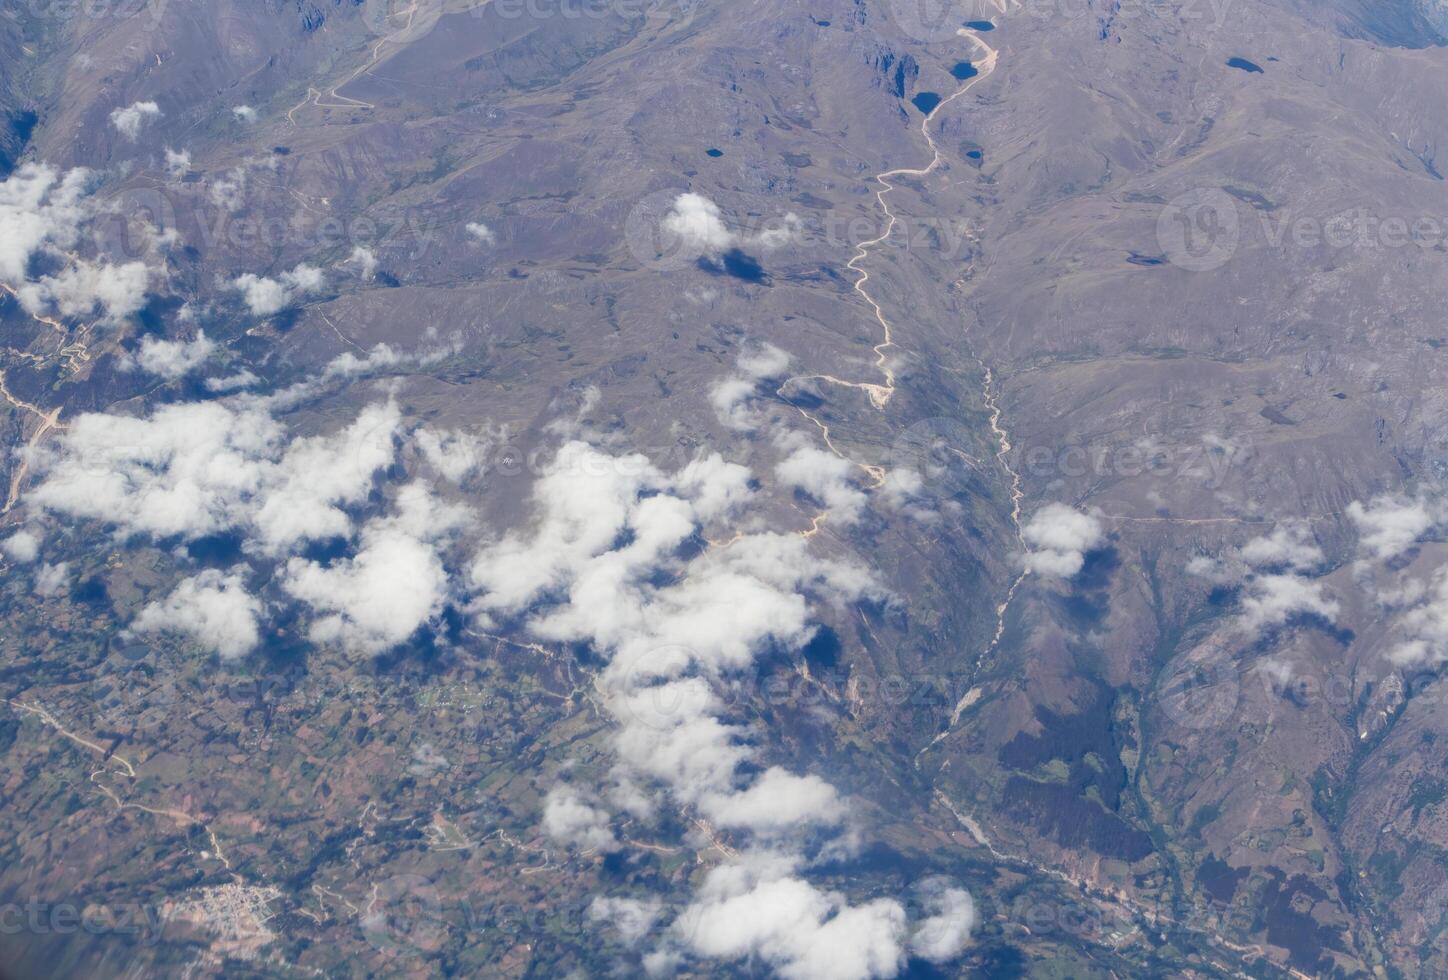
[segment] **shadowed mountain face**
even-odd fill
[[[75,976],[140,972],[557,975],[653,970],[699,975],[1441,976],[1448,821],[1441,666],[1447,656],[1444,349],[1448,16],[1437,3],[1066,4],[866,2],[161,2],[21,7],[0,18],[0,381],[2,385],[0,911],[43,903],[45,920],[0,943],[0,974]],[[74,908],[97,928],[54,927],[52,911]]]

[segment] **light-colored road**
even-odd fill
[[[886,198],[895,187],[890,178],[905,176],[924,177],[934,172],[945,159],[932,133],[932,124],[941,112],[993,72],[997,62],[997,52],[971,31],[962,29],[957,33],[985,53],[976,65],[977,73],[956,91],[936,105],[923,119],[920,127],[931,153],[931,160],[922,168],[893,168],[875,175],[874,180],[882,185],[874,195],[886,220],[884,229],[878,237],[858,243],[847,267],[858,275],[853,288],[870,307],[883,333],[883,340],[873,348],[876,366],[883,378],[882,382],[854,382],[823,374],[797,376],[786,380],[779,388],[780,395],[792,383],[805,380],[815,380],[864,391],[877,409],[884,409],[895,392],[895,372],[890,363],[889,351],[895,347],[892,324],[867,288],[872,276],[863,265],[875,248],[888,241],[899,220]]]

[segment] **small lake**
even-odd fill
[[[1264,70],[1258,65],[1244,58],[1238,57],[1231,57],[1226,63],[1228,67],[1238,69],[1250,73],[1264,73]]]
[[[966,22],[964,26],[968,29],[979,32],[989,32],[995,28],[993,22],[986,20],[979,20]]]
[[[941,96],[937,93],[931,92],[920,92],[911,100],[913,105],[923,113],[929,115],[939,105],[942,100]]]
[[[978,71],[972,63],[967,61],[963,61],[956,64],[951,70],[952,76],[958,80],[965,80],[973,77],[977,75]]]

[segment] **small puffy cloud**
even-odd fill
[[[1251,572],[1239,558],[1226,561],[1207,555],[1195,555],[1186,562],[1184,569],[1187,574],[1206,579],[1214,585],[1237,585]]]
[[[1394,626],[1400,638],[1389,651],[1389,660],[1402,667],[1434,667],[1448,660],[1448,568],[1440,568],[1435,572],[1431,587],[1413,590],[1412,604]]]
[[[484,470],[487,457],[492,445],[492,439],[480,434],[456,430],[435,431],[430,429],[420,429],[414,434],[413,441],[430,467],[440,475],[454,484],[460,484],[469,477]]]
[[[759,776],[746,790],[708,796],[701,801],[701,810],[719,827],[745,827],[758,834],[784,833],[807,825],[835,825],[844,822],[847,811],[835,788],[815,775],[798,776],[778,767],[771,767]]]
[[[759,423],[749,410],[749,402],[754,399],[762,382],[780,377],[787,371],[792,359],[790,355],[773,344],[763,343],[747,350],[738,357],[737,371],[719,382],[711,389],[710,399],[716,414],[722,424],[736,431],[752,431]]]
[[[63,173],[46,164],[23,164],[0,184],[0,279],[15,285],[26,281],[30,260],[38,253],[45,252],[60,257],[77,244],[82,224],[92,211],[87,200],[92,182],[91,173],[81,167]]]
[[[468,222],[465,227],[466,232],[481,244],[488,245],[492,245],[496,243],[496,235],[487,225],[481,222]]]
[[[243,369],[238,372],[227,376],[208,378],[205,382],[205,387],[210,391],[221,394],[235,391],[253,386],[259,383],[260,379],[251,370]]]
[[[160,118],[163,114],[155,101],[137,101],[126,107],[114,110],[110,115],[111,124],[131,142],[137,141],[143,125],[147,120]]]
[[[1236,625],[1247,634],[1281,625],[1297,614],[1314,614],[1333,622],[1339,611],[1339,604],[1325,594],[1324,585],[1301,574],[1320,566],[1325,555],[1311,539],[1311,530],[1305,521],[1287,521],[1277,526],[1270,535],[1258,536],[1224,557],[1194,556],[1185,565],[1186,573],[1207,579],[1216,586],[1243,587],[1242,613]]]
[[[347,262],[357,268],[362,279],[369,280],[374,277],[380,264],[374,253],[371,249],[359,245],[355,246]]]
[[[325,565],[295,557],[287,565],[282,588],[323,614],[310,626],[309,635],[314,643],[339,645],[373,655],[405,643],[422,627],[441,617],[451,589],[438,549],[438,543],[469,520],[465,511],[437,500],[423,483],[412,483],[399,492],[394,515],[369,521],[360,532],[361,546],[354,556]]]
[[[282,279],[284,283],[297,290],[309,293],[320,292],[325,286],[325,278],[321,270],[315,267],[303,263],[298,265],[290,271],[283,274]]]
[[[22,529],[0,542],[0,550],[12,560],[23,565],[35,561],[39,554],[40,538],[31,531]]]
[[[1324,559],[1323,551],[1311,540],[1311,528],[1304,522],[1288,521],[1278,525],[1271,534],[1253,539],[1240,549],[1239,556],[1246,564],[1255,568],[1262,567],[1282,566],[1301,571],[1309,570],[1321,564]]]
[[[188,173],[192,164],[191,153],[185,149],[178,151],[168,147],[165,150],[165,165],[168,175],[174,179],[179,179]]]
[[[262,610],[261,602],[246,591],[244,580],[239,574],[229,574],[216,570],[208,570],[182,581],[166,599],[148,604],[131,624],[131,631],[143,633],[162,632],[180,633],[225,659],[239,658],[252,651],[259,642],[258,619]]]
[[[767,251],[782,247],[798,239],[803,229],[803,222],[796,213],[789,212],[776,224],[752,236],[735,233],[729,229],[720,207],[706,196],[691,191],[677,196],[661,223],[662,230],[673,236],[684,251],[700,255],[716,255],[748,244]]]
[[[325,289],[325,278],[319,269],[302,263],[277,278],[261,277],[251,273],[243,274],[232,281],[232,287],[242,292],[244,300],[252,315],[269,316],[291,306],[299,294],[315,294]]]
[[[57,310],[62,316],[84,316],[101,307],[109,319],[115,320],[137,312],[144,306],[150,273],[146,265],[140,261],[118,264],[81,259],[57,273],[23,285],[16,291],[21,304],[31,315],[43,315]]]
[[[238,105],[233,107],[231,111],[234,117],[239,121],[245,124],[249,124],[255,122],[258,117],[257,111],[252,107],[248,105]]]
[[[934,522],[939,516],[936,511],[922,503],[925,489],[924,479],[919,471],[904,466],[888,471],[875,491],[885,506],[922,522]]]
[[[618,843],[609,824],[609,817],[606,812],[585,802],[577,791],[565,785],[559,785],[549,792],[544,809],[543,827],[548,836],[562,843],[590,850],[611,851],[617,849]]]
[[[974,901],[968,891],[939,880],[931,880],[923,884],[922,903],[930,913],[915,924],[910,937],[910,947],[915,956],[937,964],[948,962],[958,957],[969,942],[978,919]]]
[[[736,237],[723,221],[721,209],[713,201],[702,195],[690,192],[679,195],[675,200],[672,209],[664,218],[662,224],[663,229],[675,236],[688,251],[713,254],[727,251],[735,245]]]
[[[707,523],[728,517],[753,498],[750,470],[742,465],[726,462],[717,452],[693,459],[675,474],[670,484],[672,490],[691,502],[695,514],[701,522]]]
[[[425,742],[413,747],[412,754],[412,761],[407,768],[408,774],[420,778],[431,778],[450,768],[451,763],[435,746],[430,743]]]
[[[122,361],[120,366],[124,369],[136,369],[171,380],[179,379],[202,365],[214,351],[217,346],[199,330],[197,336],[189,341],[184,340],[168,341],[149,336],[145,337],[135,355]]]
[[[1026,567],[1029,571],[1048,577],[1070,578],[1079,573],[1084,565],[1084,554],[1105,541],[1105,533],[1101,522],[1095,515],[1082,512],[1064,504],[1054,503],[1041,508],[1023,530],[1022,536],[1029,549],[1026,559]]]
[[[453,342],[423,348],[413,353],[399,351],[384,343],[377,344],[361,357],[349,350],[334,358],[327,364],[318,380],[324,382],[373,374],[403,365],[428,365],[437,363],[460,351],[460,342],[455,337]]]
[[[63,173],[45,164],[26,164],[0,183],[0,280],[11,285],[20,304],[33,316],[87,316],[99,307],[112,322],[142,308],[151,273],[141,261],[118,264],[77,254],[90,237],[83,235],[88,222],[103,211],[89,196],[92,184],[91,172],[79,168]],[[50,260],[38,279],[30,279],[34,259],[42,256]],[[153,244],[164,243],[165,237],[143,222],[143,230]]]
[[[1358,528],[1360,549],[1369,556],[1381,560],[1393,558],[1411,548],[1419,538],[1434,526],[1437,519],[1424,500],[1410,500],[1381,494],[1365,506],[1361,501],[1353,501],[1346,511]]]
[[[786,212],[780,224],[763,230],[753,238],[753,243],[766,250],[771,250],[782,247],[799,239],[803,229],[803,222],[795,212]]]
[[[1340,609],[1338,602],[1325,597],[1323,584],[1290,574],[1255,575],[1247,584],[1247,593],[1243,600],[1242,628],[1250,632],[1284,623],[1295,614],[1315,614],[1329,621],[1334,621]]]
[[[542,515],[540,525],[531,535],[514,533],[482,551],[472,567],[473,582],[480,591],[479,609],[489,612],[517,612],[529,605],[538,594],[566,581],[583,568],[592,556],[605,552],[628,525],[633,503],[645,488],[656,485],[664,479],[643,456],[611,457],[579,441],[566,444],[533,488],[533,498]]]
[[[369,350],[363,357],[359,357],[351,351],[347,351],[331,360],[323,371],[323,380],[329,380],[361,376],[392,368],[407,362],[410,358],[385,343],[379,343]]]
[[[710,399],[717,417],[723,425],[736,431],[745,432],[754,430],[759,425],[748,408],[748,403],[757,393],[758,385],[756,381],[737,375],[732,375],[716,383],[710,391]]]
[[[894,976],[904,962],[907,926],[904,909],[897,901],[881,899],[850,907],[839,894],[821,891],[799,877],[755,875],[734,865],[710,871],[698,900],[674,924],[676,935],[697,955],[733,960],[759,957],[786,980],[813,980],[820,977],[853,980]]]
[[[208,196],[213,204],[229,213],[235,213],[241,210],[245,203],[246,185],[246,171],[242,168],[235,168],[224,177],[212,180],[209,185]]]
[[[244,299],[250,311],[255,315],[271,315],[285,308],[290,299],[290,294],[280,281],[247,273],[234,279],[232,285],[244,293]]]
[[[592,901],[588,909],[590,921],[611,923],[625,946],[634,946],[647,935],[661,915],[662,903],[656,899],[645,900],[623,897],[607,897],[599,896]]]
[[[441,615],[447,594],[446,572],[433,549],[407,535],[394,532],[376,532],[358,555],[326,566],[296,558],[288,565],[284,589],[325,615],[313,622],[308,635],[317,644],[338,644],[374,655],[406,642],[420,627]]]
[[[1292,663],[1284,658],[1274,657],[1267,657],[1259,661],[1253,668],[1254,672],[1263,677],[1268,684],[1278,691],[1286,690],[1298,674]]]
[[[773,344],[765,342],[744,351],[739,357],[737,362],[739,371],[743,376],[755,380],[766,380],[781,377],[789,368],[792,358],[790,354]]]
[[[36,579],[35,591],[43,597],[53,597],[60,594],[66,590],[69,579],[69,565],[65,562],[54,564],[44,564],[37,574]]]
[[[775,475],[783,485],[800,490],[822,503],[826,508],[833,523],[846,526],[857,522],[868,501],[867,495],[853,482],[855,465],[830,452],[809,446],[794,440],[788,440],[793,446],[788,455],[775,466]]]

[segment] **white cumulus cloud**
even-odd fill
[[[773,344],[764,343],[748,349],[739,356],[737,363],[738,370],[714,385],[710,393],[710,400],[716,414],[722,424],[733,430],[743,432],[757,428],[759,421],[750,410],[749,403],[757,397],[762,382],[781,377],[788,369],[792,359],[790,355]]]
[[[681,245],[690,252],[705,253],[717,253],[729,250],[736,244],[736,238],[724,222],[721,209],[715,202],[700,194],[689,192],[680,195],[676,198],[670,211],[662,220],[662,228],[677,238]]]
[[[440,618],[450,593],[450,582],[439,551],[439,544],[469,520],[461,507],[440,502],[423,483],[415,482],[400,489],[394,514],[369,521],[360,531],[360,546],[355,555],[326,565],[294,557],[287,565],[282,588],[310,605],[321,615],[310,626],[309,637],[318,644],[336,644],[373,655],[406,642],[418,629]]]
[[[1101,521],[1093,514],[1083,512],[1064,504],[1052,503],[1040,509],[1021,532],[1029,550],[1025,560],[1028,571],[1048,577],[1070,578],[1079,573],[1084,565],[1084,555],[1105,540],[1105,533]]]
[[[17,563],[24,564],[35,561],[39,555],[40,539],[36,534],[28,530],[21,529],[0,542],[0,550]]]
[[[242,577],[237,574],[226,574],[216,570],[208,570],[182,581],[166,599],[148,604],[129,627],[136,632],[179,632],[226,659],[238,658],[252,651],[259,642],[258,618],[262,610],[261,602],[247,591]]]
[[[275,278],[263,277],[248,273],[236,277],[232,282],[233,287],[242,292],[245,303],[253,315],[270,316],[292,305],[299,295],[318,293],[325,288],[325,277],[319,269],[303,263]]]
[[[782,485],[799,490],[823,504],[833,524],[847,526],[858,522],[869,498],[854,482],[856,465],[832,453],[809,445],[801,438],[791,436],[782,438],[783,448],[788,448],[788,455],[775,466],[775,474]]]
[[[609,825],[609,816],[605,811],[588,803],[571,787],[560,785],[550,791],[545,804],[543,822],[545,832],[554,839],[562,843],[586,849],[605,851],[616,850],[618,843]]]
[[[1448,568],[1439,568],[1434,574],[1430,588],[1415,589],[1409,607],[1394,626],[1398,638],[1389,652],[1389,659],[1397,665],[1405,667],[1436,666],[1448,660]]]
[[[347,262],[356,266],[362,279],[369,280],[373,278],[381,264],[371,249],[359,245],[354,247]]]
[[[190,340],[180,340],[170,341],[150,336],[144,338],[134,356],[121,361],[122,369],[136,369],[171,380],[179,379],[202,365],[216,349],[215,343],[205,336],[204,331],[198,331],[197,336]]]
[[[353,522],[341,506],[361,502],[372,488],[375,474],[393,461],[401,414],[392,402],[370,406],[349,426],[332,435],[287,440],[285,429],[260,404],[205,402],[161,406],[145,419],[90,412],[76,417],[58,441],[36,455],[42,479],[25,499],[40,509],[113,524],[122,534],[193,539],[230,530],[246,531],[254,548],[269,554],[282,554],[300,542],[350,536]]]
[[[727,866],[710,871],[696,901],[674,925],[682,941],[696,954],[723,959],[760,958],[785,980],[812,980],[823,977],[852,980],[894,976],[903,964],[908,936],[905,910],[897,901],[882,898],[851,907],[840,894],[820,890],[775,864],[758,867]]]
[[[44,564],[37,573],[35,591],[43,597],[54,597],[66,590],[69,579],[69,564],[65,562],[51,564]]]
[[[1340,609],[1338,602],[1326,596],[1323,584],[1290,574],[1255,575],[1247,584],[1247,593],[1243,600],[1242,627],[1250,632],[1284,623],[1292,616],[1305,613],[1316,614],[1329,621],[1334,621]]]
[[[1359,529],[1360,549],[1368,555],[1379,560],[1390,559],[1406,551],[1416,543],[1420,537],[1434,526],[1437,518],[1424,499],[1410,500],[1389,495],[1379,495],[1366,505],[1359,501],[1352,502],[1346,512]]]
[[[191,168],[192,160],[190,152],[186,150],[177,150],[167,147],[165,151],[165,165],[168,175],[175,180],[185,176]]]
[[[132,143],[137,141],[144,123],[149,120],[160,118],[163,114],[155,101],[137,101],[125,107],[113,110],[110,115],[111,124]]]
[[[910,940],[911,949],[916,956],[934,963],[945,963],[957,958],[968,944],[978,920],[974,900],[967,890],[937,880],[924,883],[923,902],[931,913],[914,925]]]
[[[623,897],[609,897],[599,896],[590,903],[588,914],[591,921],[611,923],[626,946],[634,946],[648,934],[662,913],[662,903],[657,899],[642,899]]]

